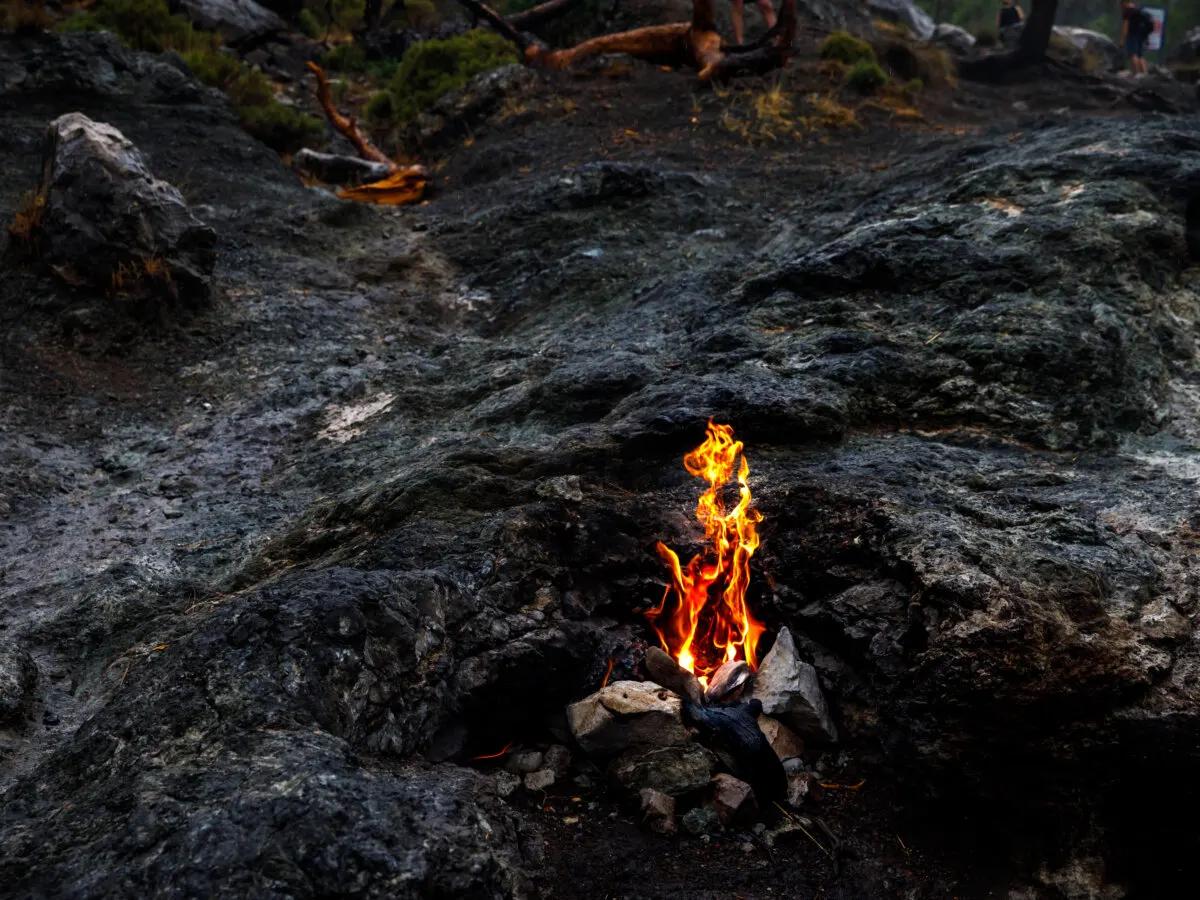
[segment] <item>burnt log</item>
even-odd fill
[[[684,721],[698,728],[703,742],[726,752],[733,761],[732,774],[751,785],[761,806],[783,799],[786,793],[787,781],[783,765],[758,725],[757,720],[762,711],[761,703],[755,699],[727,706],[702,706],[685,699],[682,704]]]

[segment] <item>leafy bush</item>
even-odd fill
[[[410,121],[444,95],[463,86],[476,75],[518,61],[517,53],[511,43],[492,32],[476,29],[450,38],[429,40],[415,44],[406,52],[388,86],[388,91],[391,96],[392,120],[399,123]],[[382,113],[383,107],[381,100],[375,109]]]
[[[321,23],[313,11],[307,8],[302,8],[297,17],[297,24],[302,33],[313,39],[320,39],[323,35],[325,30]]]
[[[170,14],[165,0],[100,0],[90,11],[78,13],[64,22],[62,28],[67,31],[104,30],[114,32],[128,47],[151,52],[177,50],[198,79],[227,93],[244,129],[279,152],[291,152],[324,133],[321,121],[278,102],[270,81],[263,73],[220,49],[220,39],[216,34],[195,29],[185,18]]]
[[[875,52],[868,43],[844,31],[834,31],[820,45],[819,52],[822,59],[833,60],[850,65],[863,61],[875,62]]]
[[[861,59],[848,70],[845,79],[845,85],[863,94],[870,94],[887,84],[888,76],[875,60]]]
[[[371,96],[365,108],[367,119],[371,122],[377,124],[385,124],[392,121],[395,117],[395,111],[392,96],[388,91],[379,91]]]
[[[323,55],[322,62],[326,68],[336,71],[347,72],[364,72],[367,67],[367,60],[365,52],[361,46],[353,42],[348,42],[336,46]]]

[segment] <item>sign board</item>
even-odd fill
[[[1156,51],[1161,49],[1165,42],[1165,25],[1167,13],[1164,8],[1145,6],[1140,8],[1154,18],[1154,31],[1146,38],[1145,51]]]

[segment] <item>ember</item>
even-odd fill
[[[732,427],[708,421],[706,441],[683,458],[687,472],[709,483],[697,502],[696,517],[704,526],[708,547],[682,566],[677,554],[660,541],[657,545],[658,553],[671,569],[672,578],[659,605],[647,614],[663,646],[684,669],[697,675],[703,684],[724,663],[743,658],[753,670],[757,668],[756,645],[765,627],[749,613],[745,598],[749,582],[749,560],[760,543],[756,528],[762,517],[751,505],[752,499],[748,483],[749,467],[743,452],[743,442],[734,440]],[[722,489],[736,477],[739,498],[733,508],[727,510]]]

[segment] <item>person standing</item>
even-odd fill
[[[1155,27],[1153,18],[1131,0],[1122,0],[1122,23],[1120,41],[1129,57],[1131,71],[1136,75],[1145,75],[1148,69],[1144,56],[1145,43]]]
[[[1024,20],[1024,13],[1022,8],[1017,0],[1001,0],[1001,4],[997,18],[997,27],[998,31],[1003,31],[1003,29],[1019,24]]]
[[[742,45],[744,36],[744,0],[731,0],[731,19],[735,45]],[[771,0],[755,0],[768,29],[774,27],[776,20],[776,15]]]

